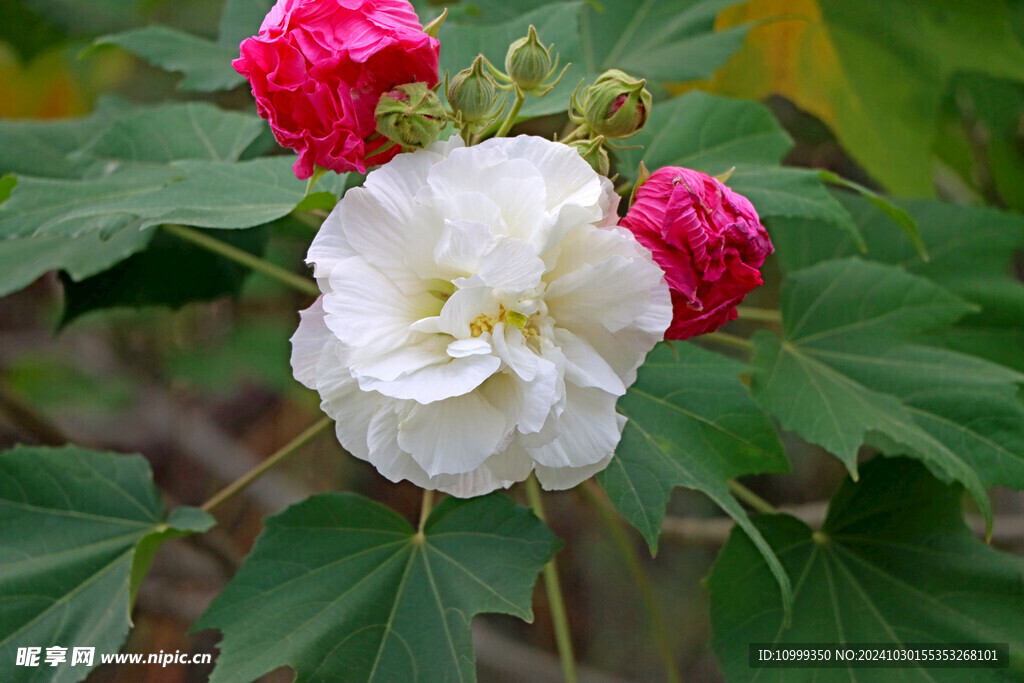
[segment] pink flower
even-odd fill
[[[633,232],[638,241],[651,251],[654,259],[664,270],[671,292],[673,307],[673,321],[666,333],[666,339],[683,339],[713,331],[728,321],[736,318],[736,307],[749,291],[764,283],[758,269],[774,248],[751,202],[716,179],[700,172],[678,167],[666,167],[658,170],[640,187],[634,203],[620,224]]]
[[[381,94],[397,85],[423,80],[432,86],[438,82],[438,41],[424,33],[413,8],[406,0],[279,0],[266,17],[257,36],[245,40],[240,44],[241,57],[231,62],[235,69],[250,81],[260,115],[268,120],[279,143],[300,153],[293,169],[299,179],[310,178],[316,165],[336,172],[365,171],[366,166],[385,163],[401,151],[397,146],[374,156],[374,151],[389,142],[375,134],[374,110]]]

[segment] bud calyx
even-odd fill
[[[446,113],[437,95],[422,81],[397,86],[381,96],[375,111],[378,132],[390,140],[404,147],[413,148],[422,148],[434,142],[447,121]]]

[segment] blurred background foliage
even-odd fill
[[[606,44],[583,44],[579,75],[613,57],[652,70],[652,88],[661,99],[697,90],[766,103],[796,142],[786,163],[828,170],[901,198],[940,197],[944,200],[1024,212],[1024,3],[995,0],[782,0],[628,1],[585,6],[581,20],[601,24],[603,11],[670,22],[699,5],[716,37],[692,26],[700,42],[686,49],[670,34],[661,53],[646,24],[624,51],[605,55]],[[161,488],[174,503],[197,504],[306,427],[318,410],[316,398],[291,379],[288,339],[305,299],[262,276],[227,272],[215,290],[162,301],[169,306],[126,309],[131,299],[97,301],[113,290],[137,292],[148,284],[121,279],[116,268],[65,296],[61,277],[51,273],[0,303],[0,445],[73,437],[78,443],[147,454]],[[258,29],[258,20],[241,33],[224,30],[218,0],[0,0],[0,118],[55,119],[87,114],[107,95],[138,103],[202,99],[229,109],[253,109],[246,88],[199,94],[182,89],[182,78],[114,46],[93,44],[100,37],[153,24],[189,32],[231,53],[231,42]],[[419,503],[418,489],[387,483],[365,464],[341,455],[337,443],[328,435],[232,505],[214,533],[169,543],[143,588],[126,651],[211,651],[216,635],[187,630],[245,556],[266,515],[319,490],[360,490],[412,517]],[[568,494],[554,495],[549,517],[566,544],[560,558],[580,658],[612,680],[658,680],[662,674],[634,589],[604,528]],[[704,496],[679,489],[673,495],[669,513],[694,524],[668,536],[656,561],[647,557],[640,538],[632,534],[667,618],[674,649],[687,681],[721,680],[719,667],[710,652],[706,594],[700,584],[730,526]],[[508,671],[529,672],[530,680],[558,679],[542,598],[538,596],[538,619],[531,627],[510,618],[487,618],[476,637],[482,680],[523,680]],[[794,473],[754,478],[751,485],[774,501],[797,506],[808,515],[834,491],[843,475],[840,463],[791,435],[785,435]],[[294,218],[276,220],[249,249],[297,272],[314,228]],[[448,3],[454,20],[492,26],[547,4],[479,1],[416,3],[426,21]],[[203,666],[100,668],[89,677],[94,681],[204,681]],[[1011,518],[1024,514],[1022,497],[1001,490],[994,507]],[[776,305],[778,276],[769,273],[769,285],[751,296],[750,304]],[[231,2],[238,19],[263,16],[268,1]],[[527,125],[548,134],[565,126],[563,114],[550,114]],[[1024,528],[995,541],[1018,554],[1024,547]],[[155,271],[167,263],[146,250]],[[475,54],[476,45],[442,46]],[[831,229],[823,239],[841,240]]]

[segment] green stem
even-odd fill
[[[713,332],[699,336],[698,339],[712,342],[749,352],[753,350],[753,344],[748,340],[731,334],[720,332]]]
[[[297,290],[307,294],[317,295],[321,293],[316,283],[308,278],[298,275],[238,248],[193,229],[173,224],[165,224],[160,227],[173,235],[252,269],[277,280]]]
[[[727,483],[729,489],[737,498],[746,503],[752,508],[764,514],[778,514],[778,510],[768,502],[746,487],[735,480],[729,480]]]
[[[586,125],[580,125],[573,130],[565,137],[557,141],[563,143],[567,143],[573,141],[578,138],[582,136],[582,134],[586,132]]]
[[[288,457],[333,423],[332,418],[325,417],[304,431],[257,466],[213,496],[201,506],[204,511],[210,512],[248,487],[269,470],[282,462]]]
[[[563,597],[559,583],[556,564],[554,558],[545,565],[543,572],[545,587],[552,617],[563,675],[566,683],[578,683],[570,631]],[[540,488],[535,476],[531,475],[526,481],[526,495],[531,507],[536,515],[542,520],[546,521],[542,504]]]
[[[659,654],[663,662],[666,678],[671,683],[680,683],[682,679],[679,674],[666,623],[651,582],[639,560],[634,545],[630,540],[623,524],[602,490],[592,478],[576,489],[586,501],[596,510],[609,531],[612,540],[639,590],[651,620],[651,626]]]
[[[776,309],[766,309],[740,305],[736,307],[739,319],[764,322],[782,323],[782,319],[781,312]]]
[[[423,536],[425,524],[431,513],[432,509],[434,494],[434,490],[424,489],[422,499],[420,517],[418,525],[417,535]]]
[[[525,94],[517,87],[515,90],[515,99],[512,107],[509,113],[493,137],[501,137],[506,135],[513,125],[525,100]]]

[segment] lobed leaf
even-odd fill
[[[386,507],[355,494],[318,494],[266,520],[266,528],[240,571],[205,613],[196,628],[220,628],[224,635],[212,681],[253,679],[284,664],[293,667],[300,681],[337,676],[366,681],[475,681],[475,665],[470,632],[471,617],[480,612],[501,612],[532,620],[530,601],[537,574],[559,546],[557,540],[532,513],[499,494],[465,500],[446,498],[431,514],[420,537],[404,519]]]
[[[200,510],[179,509],[163,522],[163,507],[148,464],[142,457],[93,451],[74,446],[50,448],[20,446],[0,454],[0,579],[0,676],[7,681],[78,681],[86,671],[80,666],[15,667],[17,647],[90,646],[101,652],[119,650],[130,626],[130,607],[134,592],[159,542],[172,536],[205,531],[213,525],[214,519]]]
[[[771,421],[761,412],[737,376],[748,369],[743,364],[687,343],[656,347],[638,373],[638,380],[618,403],[618,410],[628,418],[619,447],[608,468],[597,477],[621,514],[639,530],[655,553],[669,495],[677,485],[704,492],[742,527],[764,551],[788,600],[789,580],[740,505],[728,491],[727,480],[743,474],[787,471],[788,462]]]
[[[817,532],[788,515],[758,516],[754,522],[797,582],[794,588],[794,617],[789,628],[783,624],[783,612],[763,598],[775,591],[774,580],[760,553],[746,535],[734,531],[719,556],[707,581],[711,599],[712,645],[729,680],[800,681],[846,681],[879,680],[880,670],[860,669],[788,668],[751,670],[748,658],[748,643],[900,643],[1009,642],[1011,653],[1011,670],[971,668],[969,678],[978,681],[1016,680],[1024,674],[1024,637],[1019,627],[1024,601],[1024,559],[996,551],[973,536],[962,520],[960,487],[939,482],[922,465],[907,459],[877,458],[863,466],[859,484],[846,480],[832,501],[823,528]],[[964,670],[909,668],[889,671],[901,680],[964,681]]]

